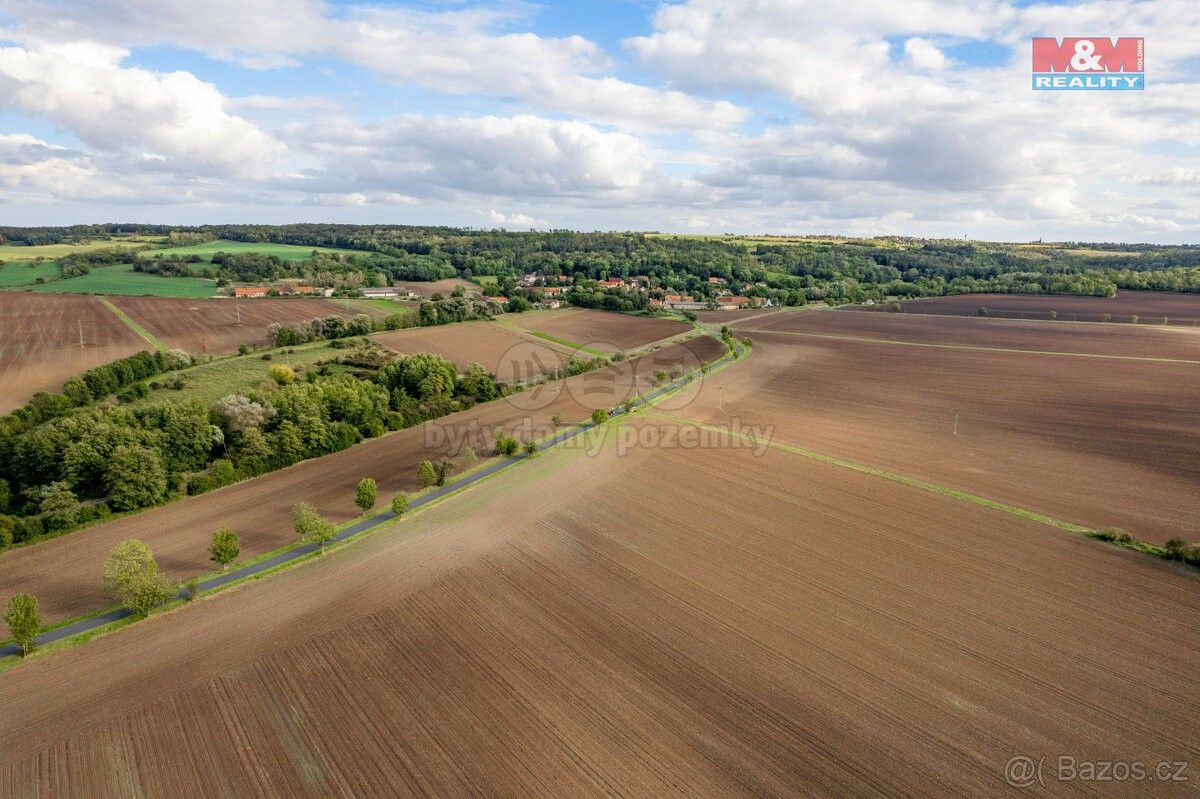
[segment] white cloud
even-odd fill
[[[548,224],[546,220],[537,218],[518,212],[504,213],[491,208],[487,214],[489,220],[493,225],[500,226],[523,228],[533,228],[539,226],[545,226]]]
[[[36,48],[12,47],[0,48],[0,105],[37,115],[70,128],[89,145],[103,151],[143,152],[148,156],[218,173],[261,174],[284,152],[282,144],[247,121],[226,112],[222,95],[215,87],[185,72],[160,73],[119,66],[128,54],[125,50],[84,42],[42,46]]]
[[[612,60],[593,42],[581,36],[552,37],[496,31],[498,24],[511,23],[517,14],[491,9],[464,9],[429,12],[408,8],[389,8],[367,3],[337,7],[313,0],[206,0],[186,3],[157,0],[0,0],[0,9],[8,8],[22,22],[21,35],[43,41],[95,40],[132,46],[169,43],[235,61],[256,70],[294,66],[307,56],[323,55],[362,65],[395,82],[420,85],[443,92],[512,98],[535,110],[569,114],[637,129],[685,129],[700,125],[724,127],[740,123],[749,113],[728,100],[705,100],[676,91],[645,86],[611,76]]]
[[[508,196],[587,197],[609,194],[626,196],[656,179],[654,167],[641,140],[627,134],[602,131],[583,122],[550,120],[530,115],[480,118],[406,115],[365,126],[348,120],[322,121],[294,131],[291,140],[294,146],[322,159],[324,166],[309,173],[308,181],[320,185],[347,181],[373,188],[386,188],[408,193],[460,192]]]
[[[933,70],[945,69],[949,64],[948,60],[942,51],[930,41],[919,37],[915,37],[907,39],[904,46],[905,53],[911,63],[918,69]]]

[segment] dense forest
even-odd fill
[[[912,297],[981,292],[1073,294],[1107,296],[1121,288],[1200,292],[1200,246],[1101,244],[1005,244],[892,237],[875,239],[684,237],[615,232],[516,232],[420,226],[299,224],[278,226],[222,225],[185,228],[133,225],[104,225],[57,228],[0,228],[0,240],[18,244],[56,243],[140,233],[168,237],[168,247],[218,239],[356,250],[345,254],[315,253],[310,261],[289,261],[261,253],[218,254],[209,265],[186,255],[134,259],[135,269],[162,274],[203,275],[225,283],[300,278],[343,289],[401,281],[496,277],[501,293],[511,292],[521,274],[535,273],[551,279],[566,275],[577,288],[573,303],[637,308],[638,301],[619,292],[598,294],[585,282],[614,277],[648,276],[653,290],[692,294],[703,302],[719,289],[707,279],[720,277],[733,292],[791,305],[812,301],[851,302],[895,296]],[[105,256],[78,256],[72,270],[86,269],[87,261]]]

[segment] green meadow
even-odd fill
[[[354,250],[292,245],[287,244],[244,242],[228,240],[219,240],[191,246],[147,250],[142,252],[143,256],[166,255],[197,255],[209,262],[212,256],[218,252],[236,254],[253,252],[276,257],[290,261],[300,261],[309,259],[314,250],[327,253],[342,254],[367,254],[362,251]]]
[[[45,281],[57,280],[61,274],[57,262],[47,261],[29,263],[17,261],[8,261],[0,270],[0,288],[25,286],[32,285],[40,278]]]
[[[135,272],[131,263],[93,268],[88,274],[65,280],[59,280],[29,287],[33,291],[53,293],[76,293],[197,298],[214,296],[216,289],[215,281],[197,278],[164,277],[156,275]]]

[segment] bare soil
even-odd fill
[[[38,391],[58,391],[67,379],[88,369],[153,347],[125,324],[95,297],[76,295],[43,295],[31,293],[0,292],[0,414],[25,404]],[[84,346],[80,346],[81,330]]]
[[[1003,766],[1013,756],[1133,761],[1200,761],[1199,595],[1195,578],[1161,563],[975,506],[776,452],[756,458],[742,449],[640,450],[619,458],[611,446],[596,457],[553,452],[338,553],[9,671],[0,681],[0,794],[15,796],[385,795],[392,796],[1007,796]],[[1051,771],[1023,795],[1189,796],[1190,783],[1059,782]]]
[[[503,323],[520,329],[549,336],[598,351],[609,353],[633,349],[687,332],[692,327],[684,322],[651,317],[641,317],[587,309],[572,308],[563,310],[537,311],[506,315]]]
[[[1105,321],[1130,323],[1136,315],[1138,324],[1163,324],[1165,319],[1168,324],[1193,326],[1200,325],[1200,294],[1141,291],[1121,291],[1113,298],[1067,296],[989,294],[960,295],[903,301],[903,313],[918,313],[964,315],[977,315],[979,307],[986,307],[988,315],[1046,320],[1054,311],[1058,321]],[[888,303],[874,307],[887,313]]]
[[[526,380],[548,372],[565,363],[566,359],[557,349],[547,346],[548,342],[518,333],[494,323],[479,322],[473,323],[408,329],[379,334],[373,337],[385,346],[400,353],[435,352],[463,367],[477,362],[503,382]]]
[[[229,354],[237,351],[240,345],[267,346],[267,330],[271,323],[293,323],[334,316],[349,319],[364,311],[352,304],[348,310],[345,304],[325,298],[252,298],[186,299],[147,297],[111,297],[111,301],[134,320],[170,346],[195,354]],[[368,315],[381,316],[382,312],[373,309]]]
[[[1159,544],[1176,535],[1194,539],[1200,527],[1200,401],[1200,364],[979,349],[979,336],[1028,335],[1028,341],[1004,341],[1050,351],[1120,349],[1124,344],[1103,338],[1089,344],[1079,340],[1077,330],[1097,330],[1096,326],[1002,323],[1004,328],[959,332],[972,349],[831,338],[818,329],[837,322],[837,336],[878,337],[880,323],[894,321],[871,314],[805,313],[773,318],[770,332],[739,327],[754,343],[753,355],[706,382],[699,396],[684,411],[689,417],[725,423],[772,425],[778,441],[954,487],[1098,529],[1119,528]],[[921,318],[916,323],[934,322],[936,333],[889,330],[889,335],[947,339],[951,334],[939,320]],[[1161,331],[1168,345],[1178,337]]]

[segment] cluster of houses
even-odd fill
[[[521,282],[531,292],[538,295],[538,305],[547,308],[560,308],[562,295],[569,289],[573,279],[567,276],[545,277],[532,273],[523,275]],[[239,286],[233,288],[233,296],[239,298],[278,296],[332,296],[335,290],[285,282],[271,285]],[[715,287],[716,295],[712,300],[717,309],[726,310],[770,306],[770,300],[733,294],[727,287],[727,280],[719,277],[708,277],[708,283]],[[650,307],[668,310],[703,310],[711,307],[709,300],[686,294],[665,294],[661,299],[653,298],[649,300]],[[360,289],[362,296],[369,298],[388,298],[413,299],[418,297],[417,293],[402,287],[389,286],[385,287],[365,287]],[[599,287],[606,289],[618,288],[634,291],[645,291],[650,289],[650,278],[643,276],[636,276],[628,279],[612,278],[599,281]],[[483,295],[483,299],[503,304],[508,302],[508,297]]]
[[[319,289],[312,286],[282,283],[275,285],[237,286],[233,288],[233,297],[242,298],[276,296],[331,296],[335,290],[331,288],[323,288]]]
[[[727,282],[723,277],[708,277],[708,283],[717,287],[717,295],[713,300],[718,309],[731,310],[771,305],[770,300],[763,301],[759,298],[733,294],[726,288]],[[661,299],[649,299],[650,307],[661,308],[669,310],[703,310],[709,307],[708,301],[684,294],[667,294]],[[650,285],[649,277],[636,276],[628,279],[612,278],[599,281],[599,287],[606,289],[622,288],[629,290],[648,290]],[[532,290],[541,292],[544,298],[543,305],[548,301],[553,302],[556,308],[558,304],[556,297],[566,289],[562,286],[540,286],[536,284],[544,278],[536,274],[523,275],[522,282]],[[565,276],[557,276],[560,283],[568,283],[572,280]]]

